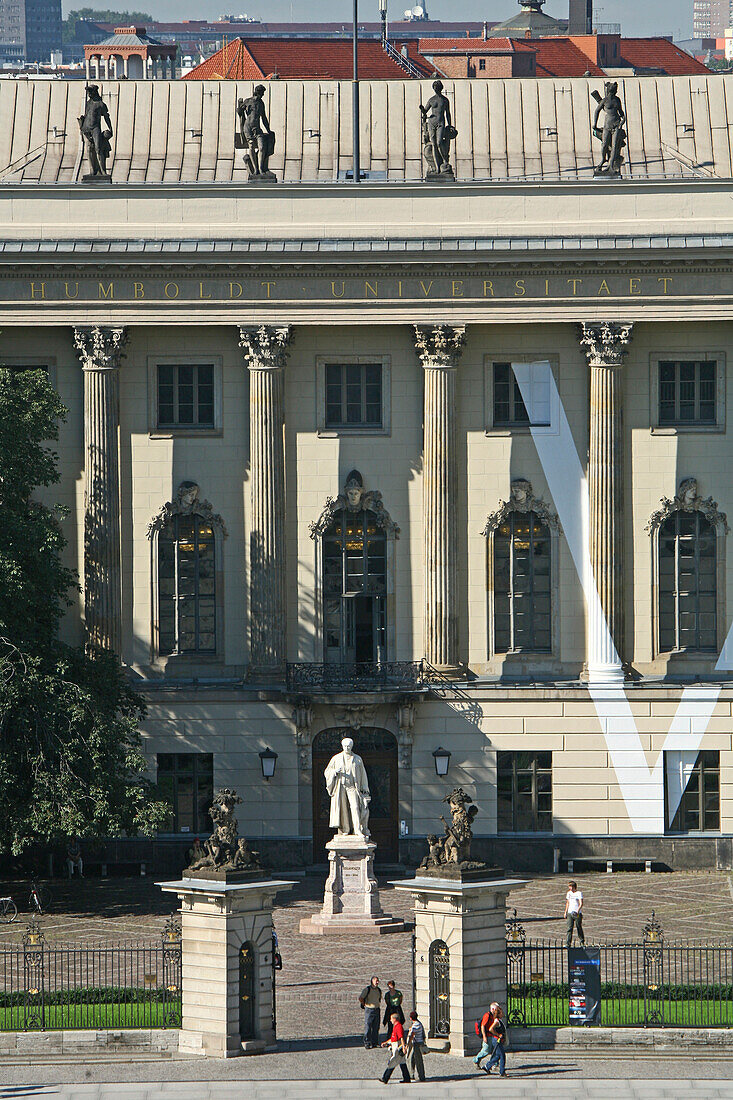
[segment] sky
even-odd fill
[[[352,20],[352,0],[135,0],[114,0],[106,0],[103,6],[147,10],[157,19],[166,20],[187,19],[216,19],[223,13],[248,15],[272,21],[315,21]],[[646,0],[645,4],[636,0],[594,0],[596,22],[601,23],[621,23],[623,34],[630,36],[657,34],[672,34],[677,38],[691,37],[692,0]],[[512,16],[519,10],[517,0],[426,0],[429,14],[433,18],[501,21]],[[378,0],[359,0],[359,18],[365,20],[378,21]],[[568,0],[547,0],[544,12],[557,17],[567,17]],[[408,6],[408,0],[389,0],[389,16],[396,19]],[[95,5],[93,0],[64,0],[64,10]]]

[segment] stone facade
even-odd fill
[[[439,746],[451,752],[448,783],[463,786],[480,807],[476,842],[605,845],[665,835],[666,753],[715,752],[719,770],[719,829],[701,830],[715,861],[721,835],[733,831],[733,696],[725,653],[733,568],[726,516],[733,514],[727,348],[733,314],[729,269],[732,213],[724,180],[638,178],[608,187],[573,179],[521,180],[468,179],[457,158],[458,185],[448,192],[416,180],[347,190],[337,179],[254,191],[241,184],[123,183],[93,193],[65,184],[4,187],[0,213],[15,251],[0,253],[3,360],[11,366],[47,366],[69,413],[58,442],[62,484],[41,494],[69,507],[67,558],[85,584],[63,623],[65,638],[116,648],[149,703],[143,734],[153,776],[163,753],[212,758],[214,784],[235,787],[244,797],[239,826],[254,840],[314,856],[320,776],[312,764],[333,730],[347,728],[368,742],[382,779],[382,851],[404,852],[433,828],[446,781],[437,778],[433,754]],[[715,585],[706,591],[715,645],[663,648],[660,636],[659,531],[677,513],[711,523]],[[512,524],[536,524],[536,557],[549,553],[550,624],[537,647],[498,644],[506,578],[491,555]],[[178,553],[209,555],[198,594],[200,604],[191,645],[181,645],[160,615],[161,594],[185,604],[180,571],[165,573],[157,516],[178,522]],[[506,824],[507,758],[500,754],[550,754],[550,813],[528,831]],[[714,413],[688,424],[660,419],[662,371],[681,362],[713,366]],[[589,517],[585,550],[578,554],[564,486],[547,457],[562,440],[561,471],[580,468]],[[183,370],[201,388],[202,423],[175,417],[163,374]],[[338,501],[352,471],[384,513],[354,534],[352,513]],[[544,411],[535,424],[512,416],[521,366]],[[371,588],[354,588],[354,540],[379,560]],[[41,219],[56,250],[52,260],[37,252],[35,236]],[[586,617],[583,552],[598,596]],[[274,777],[264,780],[259,756],[267,747],[278,754]],[[326,540],[342,554],[343,574],[327,573]],[[359,668],[340,675],[330,653],[339,646]],[[198,488],[197,506],[173,507],[186,485]],[[348,367],[362,373],[349,416]],[[369,370],[382,372],[379,397],[367,397]],[[76,251],[75,227],[84,224],[89,249]],[[712,234],[720,242],[713,255],[699,243]],[[609,719],[609,706],[624,717],[620,732]],[[373,658],[363,658],[366,629]]]

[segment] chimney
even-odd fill
[[[593,31],[593,0],[569,0],[569,8],[568,31],[568,35],[590,35]]]
[[[488,36],[488,25],[486,21],[484,21],[483,26],[483,40],[487,42]]]

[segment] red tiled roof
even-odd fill
[[[622,38],[620,43],[621,53],[625,62],[637,70],[646,68],[662,70],[668,76],[705,74],[710,72],[706,66],[671,42],[662,38]]]
[[[534,39],[525,44],[536,52],[536,71],[538,76],[565,77],[581,77],[588,73],[593,76],[603,76],[605,71],[592,61],[570,38],[550,37],[541,39]]]
[[[259,79],[275,76],[285,79],[350,79],[352,75],[352,46],[350,40],[262,39],[239,39],[228,44],[185,76],[187,80],[218,79]],[[364,79],[409,79],[407,72],[383,50],[380,41],[366,40],[359,44],[359,75]],[[407,44],[409,59],[429,78],[434,70],[418,53],[414,41]],[[401,44],[393,43],[396,49],[401,49]]]
[[[435,54],[456,53],[481,54],[515,52],[524,48],[532,48],[527,42],[505,38],[495,38],[489,39],[464,37],[455,39],[439,38],[427,39],[418,39],[418,48],[421,54]]]

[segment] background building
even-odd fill
[[[731,77],[624,77],[618,85],[629,123],[622,180],[593,177],[599,147],[590,127],[603,78],[446,81],[457,129],[452,186],[426,182],[418,113],[431,81],[365,81],[361,90],[363,187],[342,182],[352,163],[350,82],[272,80],[266,90],[278,185],[251,187],[234,139],[237,99],[252,93],[253,81],[119,82],[102,86],[113,120],[112,186],[88,188],[78,182],[81,85],[0,86],[0,112],[12,96],[16,129],[0,134],[0,270],[1,359],[12,367],[47,367],[70,413],[59,440],[62,482],[52,495],[69,508],[67,560],[83,577],[83,591],[64,622],[65,636],[115,647],[147,701],[145,753],[174,806],[168,832],[140,857],[169,872],[193,832],[204,831],[212,786],[235,786],[243,796],[239,824],[275,866],[319,860],[327,833],[321,765],[347,730],[365,759],[372,787],[372,825],[381,858],[416,862],[436,825],[446,784],[463,786],[479,806],[477,851],[512,867],[551,867],[555,847],[564,857],[626,855],[683,867],[733,865],[733,692],[729,635],[733,586],[730,345],[733,332],[733,154],[724,111]],[[275,775],[265,782],[259,755],[277,752]]]
[[[693,38],[723,38],[726,29],[733,21],[731,17],[731,5],[730,0],[693,0]]]
[[[61,0],[0,0],[0,38],[3,42],[22,45],[25,59],[29,62],[48,61],[52,51],[60,51],[62,42]]]

